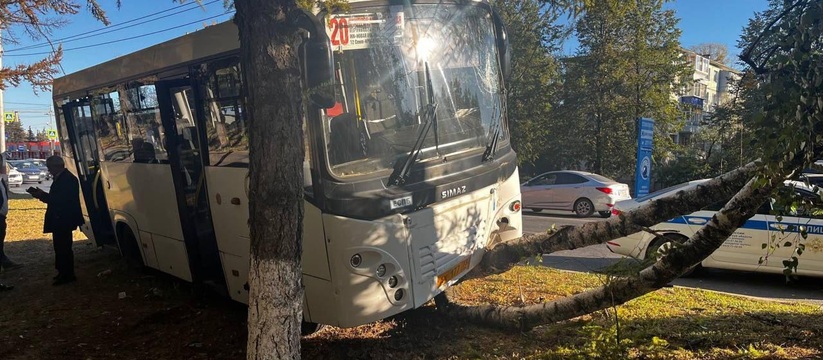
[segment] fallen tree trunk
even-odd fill
[[[755,180],[751,179],[709,222],[684,244],[676,247],[654,264],[640,271],[636,276],[613,279],[604,286],[551,302],[532,305],[514,306],[498,306],[490,305],[476,306],[448,305],[447,312],[453,317],[500,328],[526,331],[540,324],[547,324],[570,319],[621,304],[662,287],[710,255],[740,226],[745,223],[768,198],[773,189],[782,183],[782,179],[773,180],[761,187],[755,187]]]
[[[730,198],[741,189],[760,167],[761,163],[757,160],[702,184],[691,191],[684,191],[672,197],[651,201],[638,208],[603,221],[587,223],[581,226],[563,227],[557,232],[527,235],[515,240],[493,245],[485,254],[482,261],[467,278],[481,277],[505,272],[524,259],[541,254],[546,254],[562,250],[569,250],[597,244],[632,234],[659,223],[681,215],[692,213],[720,199]]]

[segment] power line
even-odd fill
[[[52,42],[46,42],[35,44],[13,49],[9,49],[4,51],[6,53],[52,46],[52,43],[56,43],[60,42],[65,43],[83,40],[103,35],[130,28],[190,11],[198,9],[200,7],[193,7],[186,9],[180,10],[176,12],[152,19],[145,20],[128,26],[122,26],[127,24],[169,11],[175,10],[183,6],[191,5],[196,3],[192,2],[174,8],[168,9],[108,27],[101,28],[83,33],[70,36],[63,38],[52,40]],[[213,4],[222,0],[214,0],[203,5],[203,7]]]
[[[144,37],[180,28],[220,17],[226,15],[234,14],[234,10],[226,13],[216,15],[188,23],[165,29],[153,32],[131,37],[115,40],[95,44],[89,45],[66,49],[63,49],[63,52],[83,49],[105,45]],[[41,55],[48,55],[53,53],[51,52],[40,52],[38,53],[16,54],[4,54],[5,57],[17,57]]]
[[[18,102],[14,102],[6,101],[3,103],[7,104],[22,105],[41,106],[51,106],[51,104],[47,103],[32,103]]]

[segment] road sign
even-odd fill
[[[635,198],[643,196],[648,194],[650,189],[651,161],[654,127],[654,120],[641,117],[638,121],[638,137],[637,160],[635,186]]]
[[[4,112],[4,119],[7,124],[16,120],[16,114],[13,112]]]
[[[47,131],[47,138],[50,140],[56,140],[57,138],[57,134],[56,130],[50,129],[48,130]]]

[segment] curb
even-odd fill
[[[32,198],[34,197],[27,193],[23,194],[21,194],[9,191],[8,193],[9,195],[9,199],[34,199]]]

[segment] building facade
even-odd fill
[[[6,159],[20,160],[27,159],[44,159],[52,155],[61,155],[60,143],[57,141],[26,141],[24,142],[7,142],[6,145],[7,148],[5,154]]]
[[[732,99],[733,93],[732,85],[740,79],[741,73],[734,69],[716,61],[712,61],[707,57],[688,50],[683,50],[694,70],[692,81],[683,88],[679,98],[685,120],[685,127],[678,133],[672,135],[676,143],[683,144],[688,144],[692,135],[698,132],[701,126],[712,114],[717,106]]]

